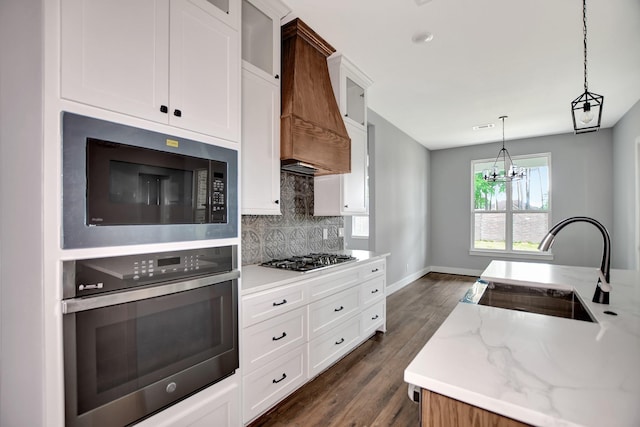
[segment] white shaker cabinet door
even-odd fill
[[[280,87],[268,81],[245,69],[242,73],[242,173],[242,214],[249,215],[280,215],[280,133],[279,129],[280,119]]]
[[[219,21],[212,12],[217,9],[208,3],[192,0],[171,1],[170,76],[170,95],[171,105],[169,113],[171,125],[204,133],[233,141],[239,141],[240,107],[240,61],[239,32]]]
[[[358,128],[347,121],[345,124],[349,135],[351,139],[351,173],[343,175],[344,197],[343,212],[345,215],[356,214],[367,214],[366,194],[368,189],[367,182],[367,132]]]
[[[168,68],[169,56],[168,48],[169,32],[169,0],[138,0],[133,2],[128,0],[61,0],[61,94],[63,98],[155,121],[167,122],[167,114],[161,111],[161,105],[169,106],[168,92],[169,78]]]

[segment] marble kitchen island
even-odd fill
[[[405,370],[404,377],[406,382],[438,394],[527,424],[544,426],[640,426],[640,275],[637,271],[611,270],[611,304],[604,305],[591,302],[598,275],[597,268],[574,267],[522,262],[493,261],[480,277],[489,281],[574,290],[595,319],[595,323],[465,303],[459,303],[438,330]],[[610,310],[618,315],[604,314]]]

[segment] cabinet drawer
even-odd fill
[[[361,321],[360,323],[361,316],[356,315],[325,334],[309,342],[309,378],[314,377],[341,357],[350,351],[359,340],[361,335]]]
[[[367,336],[377,329],[385,325],[386,309],[386,300],[381,300],[381,301],[365,309],[361,314],[363,337]]]
[[[384,297],[385,293],[385,282],[386,280],[384,276],[378,276],[365,282],[361,286],[361,300],[364,307],[377,300]]]
[[[287,354],[271,362],[259,369],[243,377],[244,408],[243,413],[245,423],[251,420],[302,385],[306,380],[306,345],[301,345]]]
[[[304,283],[297,283],[292,285],[284,286],[274,289],[246,296],[242,298],[243,322],[243,327],[246,327],[288,311],[302,306],[306,304],[306,296]]]
[[[386,259],[380,259],[362,267],[361,278],[363,280],[367,280],[377,275],[386,276]]]
[[[342,320],[356,313],[360,308],[360,287],[354,287],[318,301],[314,302],[309,305],[309,338],[313,339],[336,325]]]
[[[275,359],[307,341],[307,312],[304,306],[247,328],[242,331],[243,351],[243,368],[246,372],[250,372],[270,361]]]
[[[310,301],[315,301],[340,291],[356,285],[360,282],[360,271],[359,267],[349,268],[349,269],[333,273],[321,275],[321,276],[308,281],[310,296]]]

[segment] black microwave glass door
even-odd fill
[[[87,412],[200,364],[212,362],[221,372],[207,371],[214,376],[203,384],[228,375],[238,368],[237,347],[237,325],[233,286],[233,280],[197,289],[155,298],[75,313],[77,416]],[[184,386],[177,381],[179,388]]]
[[[224,164],[206,159],[88,138],[87,143],[87,211],[86,220],[88,225],[134,225],[157,224],[195,224],[217,222],[212,216],[210,207],[212,191],[221,175],[225,176]],[[226,190],[226,183],[223,178],[222,189]]]

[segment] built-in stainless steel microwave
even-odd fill
[[[63,143],[63,215],[62,248],[80,248],[183,241],[238,237],[237,151],[231,149],[65,112],[62,117]]]

